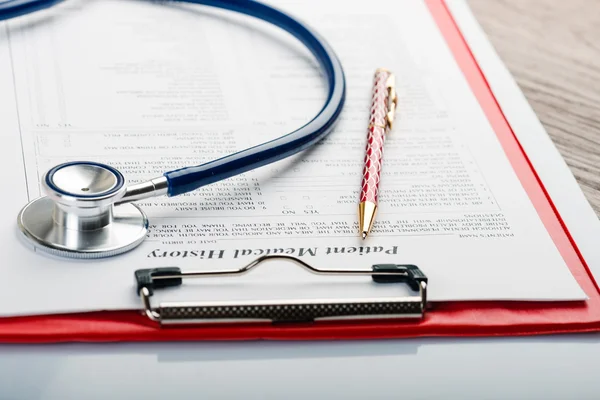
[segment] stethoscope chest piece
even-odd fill
[[[126,192],[125,180],[120,172],[107,165],[91,162],[72,162],[59,165],[48,171],[42,180],[42,185],[47,196],[36,199],[27,204],[18,215],[18,226],[24,237],[34,248],[55,255],[74,258],[98,258],[116,255],[131,250],[143,241],[147,233],[148,223],[147,217],[139,207],[130,203],[116,205]]]
[[[199,188],[287,158],[316,144],[332,131],[342,111],[346,95],[346,84],[341,62],[327,42],[316,32],[291,16],[258,1],[224,0],[179,0],[186,2],[230,10],[260,19],[281,28],[299,40],[315,57],[327,82],[327,97],[319,113],[302,126],[279,137],[198,165],[193,165],[164,172],[161,176],[125,187],[124,177],[117,170],[109,166],[93,162],[72,162],[59,165],[44,175],[42,186],[47,196],[35,200],[26,205],[18,215],[18,226],[24,238],[37,249],[57,255],[75,258],[98,258],[116,255],[132,249],[142,242],[147,234],[148,224],[145,214],[132,202],[156,196],[176,196],[191,192]],[[61,0],[0,0],[0,21],[50,7]]]

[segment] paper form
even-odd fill
[[[376,263],[416,263],[429,276],[431,301],[485,299],[572,300],[585,298],[548,235],[425,6],[418,2],[323,3],[317,13],[308,3],[283,1],[276,4],[315,27],[332,45],[344,64],[348,87],[346,105],[335,131],[317,146],[294,157],[175,198],[163,197],[139,202],[150,218],[150,236],[138,249],[116,258],[83,262],[53,258],[30,251],[18,239],[15,222],[18,211],[28,201],[41,195],[39,180],[48,168],[68,160],[88,160],[109,163],[122,171],[129,183],[147,180],[172,169],[204,162],[276,137],[301,126],[319,111],[326,93],[315,62],[299,44],[275,28],[242,16],[207,8],[128,1],[71,1],[54,9],[4,24],[0,34],[0,65],[3,147],[0,151],[4,182],[17,192],[3,200],[0,234],[6,257],[0,268],[3,276],[0,315],[139,308],[133,288],[133,271],[139,268],[176,265],[186,269],[227,269],[243,265],[260,255],[281,253],[297,256],[317,267],[365,269]],[[195,283],[168,293],[168,300],[191,300],[396,295],[404,289],[377,286],[361,280],[315,277],[276,262],[238,281]],[[384,65],[396,74],[399,99],[397,121],[386,142],[379,211],[372,233],[365,242],[358,238],[357,210],[373,71]],[[51,288],[53,293],[42,302],[30,294]]]

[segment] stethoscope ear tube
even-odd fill
[[[283,12],[258,2],[249,0],[175,0],[186,3],[193,3],[226,9],[258,18],[277,26],[288,32],[304,44],[316,58],[322,69],[327,82],[328,91],[326,102],[318,114],[302,127],[281,137],[204,164],[166,172],[165,176],[168,196],[176,196],[253,169],[275,162],[304,150],[319,141],[331,131],[344,105],[346,87],[343,69],[340,61],[328,43],[309,27]],[[0,20],[12,18],[49,7],[63,0],[9,0],[0,3]]]
[[[24,15],[49,8],[63,1],[64,0],[9,0],[5,1],[0,1],[0,21],[18,17]]]
[[[211,0],[180,0],[187,2],[209,5],[227,9],[256,17],[271,23],[285,30],[303,43],[317,59],[326,77],[328,89],[327,100],[318,115],[299,129],[281,137],[201,165],[171,171],[164,174],[168,182],[168,196],[176,196],[198,188],[280,160],[304,150],[316,143],[330,133],[344,105],[346,86],[342,65],[332,48],[315,32],[305,25],[284,13],[263,4],[253,1]]]

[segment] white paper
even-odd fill
[[[317,267],[364,269],[376,263],[409,263],[419,265],[429,277],[431,301],[487,299],[572,300],[585,298],[540,221],[424,4],[408,2],[321,4],[318,11],[303,2],[279,2],[280,6],[317,28],[333,46],[344,64],[349,94],[340,123],[326,140],[303,154],[175,198],[160,198],[140,202],[152,221],[148,239],[132,252],[110,259],[83,262],[53,258],[29,250],[20,242],[15,222],[18,211],[27,201],[40,196],[39,178],[48,168],[63,161],[84,159],[109,163],[120,169],[131,183],[161,175],[164,171],[207,161],[264,141],[299,127],[318,111],[326,95],[317,68],[307,51],[279,30],[244,17],[212,9],[125,1],[74,2],[6,24],[0,34],[0,90],[3,182],[12,190],[2,202],[0,237],[5,255],[0,270],[0,315],[139,308],[132,281],[134,269],[176,265],[186,269],[228,269],[241,266],[262,254],[284,253],[297,256]],[[163,294],[168,300],[188,300],[382,296],[404,293],[403,287],[378,286],[365,279],[318,278],[280,262],[274,263],[240,280],[205,280]],[[365,243],[357,237],[357,201],[361,175],[372,74],[381,65],[396,72],[400,100],[396,126],[386,142],[379,215],[372,234]]]

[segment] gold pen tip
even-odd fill
[[[366,239],[367,235],[367,232],[364,232],[363,230],[362,234],[362,238],[363,240]]]

